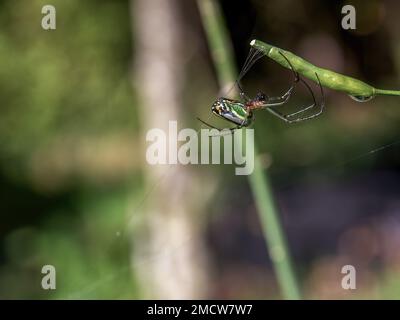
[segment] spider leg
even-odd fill
[[[317,104],[314,94],[308,84],[306,84],[303,80],[303,82],[309,90],[313,98],[314,102],[313,104],[291,114],[285,115],[273,108],[268,104],[265,105],[265,109],[282,120],[288,123],[292,123],[299,122],[312,119],[322,114],[324,109],[325,103],[325,98],[322,86],[320,82],[320,80],[317,73],[315,73],[318,81],[321,93],[322,98],[322,102],[321,102],[319,111],[309,116],[297,118],[295,119],[289,119],[296,115],[304,112],[318,105]]]
[[[311,105],[303,108],[297,111],[286,115],[289,119],[290,118],[294,116],[305,112],[315,107],[316,105],[316,101],[314,93],[308,83],[306,83],[302,78],[301,80],[302,84],[307,88],[313,99],[313,102],[315,102]]]
[[[298,72],[296,72],[294,68],[290,62],[284,54],[280,51],[279,52],[287,62],[290,67],[291,71],[293,72],[294,78],[293,82],[291,86],[282,96],[278,97],[269,97],[268,100],[268,105],[273,106],[280,106],[286,103],[289,99],[293,93],[297,84],[300,80],[302,80],[299,75]]]
[[[224,131],[229,130],[229,132],[227,133],[231,134],[236,130],[242,128],[242,125],[239,125],[235,127],[231,128],[224,128],[222,129],[214,126],[208,123],[197,117],[197,121],[198,120],[202,123],[210,128],[218,130],[221,134],[218,135],[223,135]]]
[[[238,86],[240,98],[245,102],[247,102],[251,100],[245,93],[240,83],[240,81],[236,81],[237,86]]]

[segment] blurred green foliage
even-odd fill
[[[98,139],[112,132],[124,130],[134,133],[137,126],[137,117],[134,106],[131,87],[129,66],[132,48],[130,44],[129,17],[127,11],[128,3],[121,1],[84,1],[52,1],[58,12],[56,31],[44,31],[41,27],[41,9],[46,1],[6,1],[1,4],[0,22],[1,20],[0,49],[1,69],[0,73],[2,105],[2,116],[0,120],[0,130],[2,157],[4,164],[11,165],[22,164],[21,159],[28,159],[32,152],[52,141],[71,135],[81,139],[85,137]]]
[[[19,1],[3,1],[0,5],[0,96],[2,101],[0,123],[0,153],[2,193],[2,236],[8,232],[0,257],[0,298],[121,298],[135,296],[135,285],[129,265],[129,250],[126,239],[118,238],[117,232],[122,234],[125,224],[124,219],[134,191],[141,186],[134,171],[127,175],[125,169],[107,168],[107,160],[100,159],[109,153],[114,141],[122,141],[120,149],[131,150],[128,161],[137,155],[135,137],[138,130],[138,118],[130,77],[132,52],[128,1],[51,1],[57,11],[57,31],[44,31],[41,27],[41,9],[48,1]],[[47,292],[40,289],[41,267],[45,264],[55,265],[58,273],[58,290]],[[90,175],[91,165],[99,162],[98,168]],[[82,152],[87,156],[80,162]],[[53,160],[61,157],[61,162]]]

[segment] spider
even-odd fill
[[[260,91],[252,100],[246,96],[238,80],[236,83],[239,89],[240,100],[236,100],[222,97],[218,98],[212,105],[211,110],[213,114],[226,120],[236,125],[234,128],[227,128],[232,132],[243,127],[249,127],[254,121],[254,111],[259,110],[267,110],[275,116],[288,123],[293,123],[308,120],[317,117],[323,113],[325,102],[323,89],[317,73],[315,73],[321,91],[322,101],[317,112],[311,115],[303,117],[295,117],[317,106],[315,96],[311,88],[299,75],[294,69],[290,62],[283,53],[279,52],[287,61],[294,76],[294,80],[290,88],[282,96],[276,97],[270,97]],[[289,99],[294,91],[296,86],[300,81],[309,91],[313,99],[313,104],[310,105],[290,114],[284,114],[274,108],[283,105],[288,102]],[[197,119],[209,127],[222,131],[224,130],[211,125],[197,117]]]

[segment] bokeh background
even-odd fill
[[[149,166],[145,159],[147,130],[157,127],[167,129],[169,120],[177,120],[179,128],[201,128],[197,115],[223,127],[221,120],[210,117],[210,105],[220,93],[196,1],[171,0],[93,1],[50,1],[57,9],[57,30],[48,32],[41,28],[41,8],[49,1],[0,1],[0,209],[0,299],[28,299],[245,298],[282,299],[261,230],[253,198],[246,177],[235,175],[231,165]],[[266,112],[257,112],[254,126],[256,139],[273,191],[304,299],[400,298],[400,99],[395,97],[378,97],[362,105],[339,93],[326,90],[326,113],[312,121],[288,125]],[[256,38],[294,52],[318,65],[360,78],[379,88],[400,89],[400,3],[396,1],[306,1],[272,0],[232,1],[219,1],[229,31],[239,71],[248,53],[250,40]],[[244,78],[243,84],[249,96],[261,91],[277,96],[290,85],[291,73],[263,57]],[[342,290],[340,269],[347,264],[355,265],[357,272],[357,290]],[[41,267],[48,263],[57,269],[57,290],[41,289]],[[344,4],[353,4],[357,11],[357,30],[343,30],[341,9]],[[301,90],[292,99],[287,110],[310,103],[310,97]]]

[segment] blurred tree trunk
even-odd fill
[[[146,179],[148,183],[145,192],[150,192],[146,199],[146,228],[143,236],[134,235],[134,248],[132,257],[138,278],[147,298],[178,299],[188,299],[204,297],[206,293],[205,280],[206,271],[204,250],[202,245],[200,227],[194,220],[196,205],[200,202],[195,198],[201,193],[196,191],[196,181],[186,167],[178,165],[147,166]],[[181,94],[184,78],[182,62],[185,51],[183,31],[185,27],[179,13],[178,0],[131,0],[131,14],[133,41],[135,52],[135,59],[133,79],[135,88],[140,95],[141,123],[143,130],[143,141],[147,130],[158,127],[168,134],[168,120],[178,120],[178,128],[182,126],[181,117],[182,109]]]

